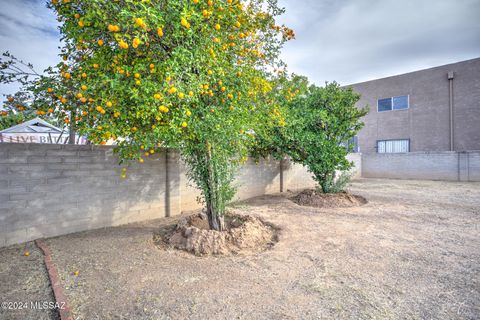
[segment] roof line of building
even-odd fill
[[[393,75],[379,78],[368,80],[344,85],[341,87],[348,87],[356,85],[363,84],[370,82],[392,78],[411,74],[425,71],[440,68],[442,68],[455,65],[455,64],[466,63],[471,62],[476,60],[480,60],[480,57],[476,57],[478,58],[474,58],[455,62],[438,66],[422,69],[414,71],[398,74]]]
[[[35,118],[27,121],[11,127],[0,131],[0,133],[14,133],[19,129],[32,125],[34,125],[38,123],[42,125],[60,133],[64,130],[61,129],[56,127],[42,119],[38,117]]]

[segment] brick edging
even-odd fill
[[[59,315],[61,320],[74,320],[71,310],[68,304],[67,300],[60,282],[60,278],[57,270],[53,262],[50,251],[46,244],[42,240],[36,239],[35,243],[39,249],[43,252],[44,256],[44,261],[49,277],[55,300],[59,304],[63,303],[63,309],[58,308]]]

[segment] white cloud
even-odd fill
[[[26,62],[32,63],[37,71],[42,71],[48,67],[56,64],[59,60],[58,53],[59,53],[60,37],[56,26],[58,26],[54,12],[45,7],[45,1],[39,0],[0,0],[0,53],[7,51]],[[0,85],[0,101],[3,101],[3,94],[10,94],[18,90],[18,86],[14,84],[9,85]]]
[[[280,20],[296,31],[297,39],[286,45],[283,55],[284,60],[289,64],[290,71],[306,75],[313,81],[320,85],[327,81],[336,80],[343,84],[353,83],[416,70],[473,58],[480,57],[480,1],[474,0],[404,0],[400,1],[396,0],[307,0],[303,1],[287,0],[280,0],[280,5],[286,7],[286,15]]]
[[[297,38],[286,45],[282,55],[289,66],[290,71],[308,76],[310,80],[320,85],[327,81],[335,80],[343,84],[348,84],[416,70],[473,58],[480,56],[480,1],[476,0],[286,0],[280,0],[280,5],[286,7],[287,11],[280,21],[295,30]],[[55,14],[45,7],[45,0],[0,0],[0,52],[8,50],[13,54],[26,61],[33,63],[37,70],[42,70],[58,62],[58,54],[59,36]],[[17,87],[0,85],[0,94],[14,93]]]

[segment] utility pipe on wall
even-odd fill
[[[450,138],[450,151],[454,151],[454,103],[453,90],[453,86],[454,72],[450,71],[447,75],[449,83],[449,118]]]

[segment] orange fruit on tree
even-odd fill
[[[190,28],[190,24],[185,18],[181,18],[181,25],[186,28],[188,29]]]
[[[146,28],[146,24],[142,18],[136,18],[135,21],[135,25],[141,28]]]
[[[138,46],[139,46],[141,42],[139,38],[134,38],[132,44],[133,48],[138,48]]]
[[[120,48],[124,49],[128,49],[129,46],[128,45],[125,41],[121,40],[120,39],[119,44]]]
[[[163,37],[164,33],[163,34],[163,30],[160,26],[158,29],[157,27],[157,32],[158,36]]]

